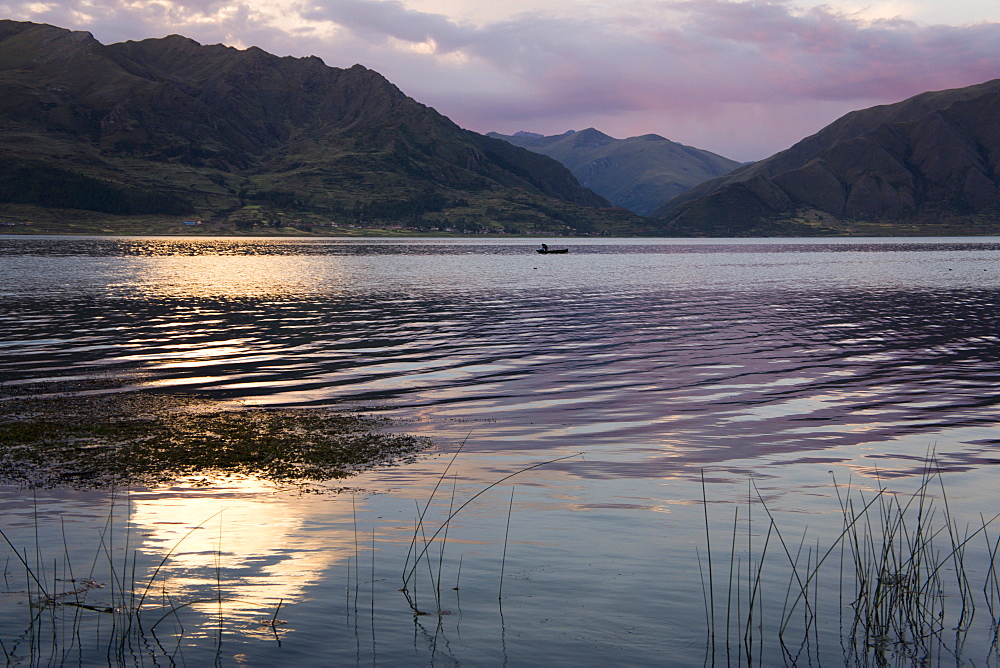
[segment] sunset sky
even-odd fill
[[[816,131],[848,111],[897,101],[924,91],[964,86],[1000,77],[1000,2],[994,0],[832,0],[821,4],[808,0],[792,2],[705,0],[654,1],[636,0],[505,0],[7,0],[0,0],[0,18],[41,22],[90,32],[103,43],[183,34],[205,44],[222,43],[238,47],[258,46],[276,55],[319,56],[330,66],[345,67],[358,63],[382,73],[406,93],[475,132],[524,130],[552,134],[592,127],[619,138],[651,133],[739,160],[761,159]]]

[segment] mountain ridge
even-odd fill
[[[975,233],[1000,231],[1000,131],[995,120],[1000,117],[1000,79],[968,87],[923,93],[893,104],[851,112],[784,151],[696,187],[659,207],[652,215],[665,221],[670,232],[685,234],[759,234],[766,230],[805,233],[876,233],[881,228],[952,232],[963,227]]]
[[[606,198],[614,204],[628,209],[640,215],[648,215],[659,205],[706,180],[717,177],[737,167],[741,164],[707,151],[686,146],[652,133],[619,140],[591,127],[580,131],[570,131],[559,135],[545,136],[523,131],[513,135],[487,134],[558,160],[571,171],[580,183]]]
[[[0,24],[0,170],[0,213],[6,220],[36,216],[58,207],[63,218],[95,219],[95,214],[197,217],[244,229],[260,225],[395,222],[468,231],[575,232],[644,230],[637,216],[628,217],[586,188],[556,161],[464,129],[408,96],[381,75],[358,64],[346,69],[327,67],[319,57],[278,57],[255,47],[243,50],[220,45],[205,46],[181,35],[103,45],[89,34],[46,25],[2,20]],[[51,176],[57,173],[71,186],[60,192]]]

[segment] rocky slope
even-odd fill
[[[925,93],[901,102],[853,112],[783,152],[696,187],[658,208],[653,215],[664,220],[670,232],[686,234],[735,235],[834,233],[942,234],[963,233],[997,233],[1000,225],[1000,79],[964,88]]]
[[[328,67],[319,58],[280,58],[256,48],[241,50],[219,45],[205,46],[180,36],[104,45],[85,32],[73,32],[51,26],[3,20],[0,26],[0,216],[4,221],[43,216],[63,221],[129,216],[199,218],[233,226],[391,223],[467,230],[552,231],[632,230],[639,218],[608,210],[610,203],[583,187],[557,161],[463,129],[438,113],[408,97],[378,73],[357,65],[347,69]]]
[[[653,134],[623,139],[617,139],[591,128],[550,137],[524,132],[509,136],[495,133],[489,135],[556,159],[570,170],[580,183],[606,198],[615,205],[626,208],[641,215],[648,215],[663,202],[679,195],[700,183],[724,175],[741,164],[710,152],[683,145]]]

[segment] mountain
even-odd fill
[[[580,183],[606,198],[615,205],[626,208],[641,215],[647,215],[665,201],[679,195],[700,183],[724,175],[741,165],[737,162],[712,153],[683,145],[653,134],[623,139],[616,139],[591,128],[578,132],[571,131],[561,135],[545,136],[528,132],[521,132],[509,136],[492,133],[487,135],[556,159],[570,170]]]
[[[712,235],[821,234],[973,234],[1000,233],[1000,79],[974,86],[921,94],[898,103],[852,112],[781,153],[700,185],[663,205],[652,214],[665,221],[667,233]]]
[[[131,221],[178,221],[202,219],[218,230],[287,225],[387,225],[399,222],[418,227],[519,232],[625,232],[640,230],[639,218],[613,209],[607,201],[584,187],[556,160],[462,129],[434,110],[408,97],[378,73],[358,65],[345,69],[328,67],[318,58],[277,57],[254,47],[243,50],[218,45],[204,46],[180,36],[103,45],[86,32],[74,32],[47,25],[1,20],[0,25],[0,219],[7,221],[43,220],[52,231],[77,231]]]

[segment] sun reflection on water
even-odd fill
[[[146,297],[182,295],[186,298],[217,297],[240,298],[299,294],[330,290],[345,285],[345,276],[336,263],[325,259],[321,262],[309,262],[307,258],[283,258],[233,255],[229,256],[161,257],[136,259],[129,263],[129,272],[126,283],[131,291]]]
[[[172,601],[203,599],[192,608],[222,616],[249,634],[271,635],[274,631],[262,622],[273,617],[280,602],[291,605],[303,597],[307,589],[330,577],[330,570],[354,558],[357,547],[353,517],[355,511],[353,495],[295,495],[264,480],[243,476],[227,476],[176,485],[169,489],[131,493],[131,529],[143,538],[139,549],[151,555],[170,555],[159,575]],[[216,596],[221,588],[221,600]]]

